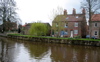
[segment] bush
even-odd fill
[[[73,38],[80,38],[80,36],[76,36]]]

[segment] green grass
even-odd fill
[[[87,41],[100,41],[100,39],[94,39],[82,38],[65,38],[57,37],[59,38],[55,37],[50,37],[40,36],[36,36],[28,35],[16,34],[9,34],[7,35],[17,36],[30,37],[36,37],[43,38],[56,39],[61,39],[74,40],[78,40],[82,41],[80,40]]]

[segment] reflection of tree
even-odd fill
[[[15,56],[17,55],[16,52],[18,52],[19,51],[18,48],[17,49],[15,49],[15,44],[17,43],[13,42],[12,41],[5,38],[2,38],[2,39],[0,38],[0,60],[1,62],[12,62]],[[16,50],[17,50],[17,51]],[[15,52],[16,51],[16,52]]]
[[[4,41],[2,38],[0,41],[0,61],[3,62],[7,62],[9,61],[4,59],[7,59],[8,51],[8,43],[4,42],[7,40]]]
[[[46,44],[40,43],[30,43],[32,44],[28,43],[28,48],[30,52],[30,56],[33,57],[35,57],[37,59],[41,59],[48,53],[48,49],[49,49]]]
[[[0,56],[1,54],[0,60],[3,62],[4,62],[3,59],[4,54],[3,56],[4,52],[3,54],[4,50],[4,42],[2,40],[1,44],[2,46],[1,45],[1,50],[0,54],[1,52]]]

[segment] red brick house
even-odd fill
[[[5,29],[4,30],[6,31],[10,31],[8,30],[13,31],[17,30],[17,23],[16,22],[6,21],[4,27],[5,25]],[[3,26],[4,25],[0,25],[0,31],[3,30]]]
[[[91,20],[90,22],[89,20],[89,25],[90,23],[89,27],[89,31],[91,35],[91,37],[100,38],[100,14],[93,14]]]
[[[53,21],[52,24],[53,28],[55,24],[61,25],[58,27],[63,27],[63,30],[59,30],[61,31],[58,33],[60,36],[71,37],[78,37],[76,36],[85,37],[86,35],[87,30],[86,27],[87,29],[87,24],[85,14],[85,9],[82,10],[82,14],[76,14],[76,10],[74,9],[73,8],[72,14],[67,14],[67,10],[64,10],[64,15],[61,15],[61,18],[62,16],[60,23],[62,24],[59,24],[55,21],[56,17]],[[54,36],[57,30],[52,29],[54,30]],[[57,15],[57,17],[58,17],[58,16]]]

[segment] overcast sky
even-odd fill
[[[16,0],[18,9],[18,11],[17,11],[22,21],[22,24],[33,22],[37,22],[35,21],[40,20],[43,22],[49,22],[51,25],[52,20],[50,20],[50,16],[53,15],[50,13],[54,10],[52,9],[56,9],[58,6],[64,8],[62,9],[67,9],[68,13],[72,13],[72,9],[75,8],[78,14],[79,13],[81,12],[80,8],[80,4],[81,0]]]

